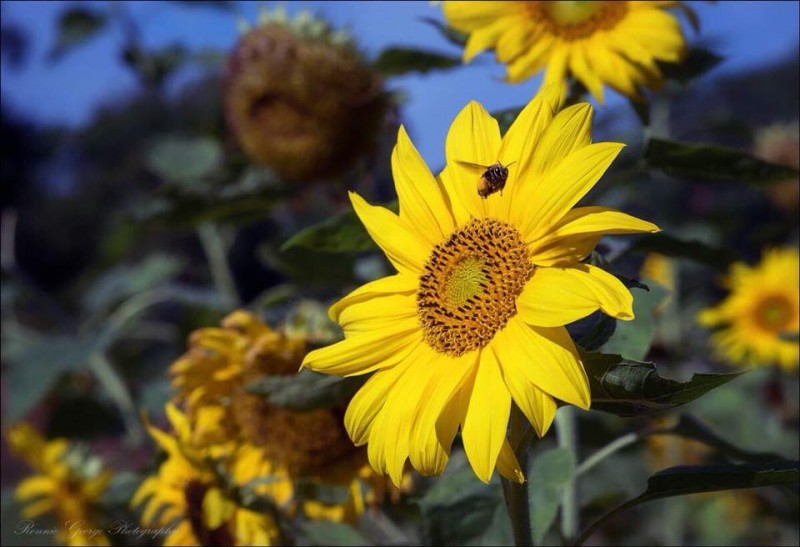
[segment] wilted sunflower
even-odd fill
[[[208,449],[194,444],[190,421],[175,407],[168,403],[166,410],[173,430],[170,434],[148,425],[151,436],[167,454],[167,458],[161,465],[157,475],[146,478],[131,500],[131,507],[143,507],[141,519],[142,525],[149,528],[172,528],[164,538],[164,545],[274,545],[280,538],[280,530],[273,516],[262,509],[247,506],[245,502],[258,496],[279,507],[289,504],[293,490],[286,472],[270,464],[251,446],[240,446],[222,458],[209,457]],[[253,482],[254,476],[266,479],[257,484]]]
[[[752,267],[742,263],[735,263],[730,270],[724,286],[731,292],[719,305],[701,311],[698,317],[700,324],[711,327],[720,327],[711,337],[716,353],[723,358],[741,366],[759,366],[777,364],[787,370],[796,370],[800,363],[800,349],[797,338],[800,327],[800,254],[796,248],[780,248],[766,251],[759,265]]]
[[[330,308],[330,316],[342,325],[346,340],[308,354],[303,365],[324,373],[348,376],[376,372],[353,398],[345,415],[345,426],[356,445],[367,444],[371,466],[399,483],[406,458],[424,475],[442,472],[459,425],[468,459],[480,480],[488,481],[496,465],[503,476],[522,481],[522,472],[505,437],[512,399],[522,410],[540,436],[546,433],[556,412],[556,399],[587,409],[591,403],[588,381],[576,349],[564,326],[599,309],[618,319],[633,319],[631,293],[619,280],[597,267],[582,262],[603,234],[658,231],[655,225],[604,207],[571,208],[591,189],[624,146],[616,143],[590,144],[592,108],[584,102],[558,113],[560,93],[552,85],[525,107],[502,140],[497,121],[473,101],[454,120],[446,140],[447,167],[436,180],[401,126],[392,156],[392,169],[400,206],[399,216],[381,207],[370,205],[354,192],[350,196],[357,215],[399,273],[361,286]],[[469,166],[499,163],[509,166],[505,189],[481,199],[475,187],[483,171]]]
[[[99,459],[90,457],[76,446],[71,446],[66,439],[61,438],[48,441],[26,423],[11,427],[6,435],[11,450],[22,459],[34,470],[35,474],[21,481],[14,493],[17,500],[24,504],[21,515],[27,519],[33,519],[47,513],[54,513],[58,529],[55,539],[58,543],[68,545],[110,545],[107,536],[99,531],[101,527],[97,525],[95,507],[111,480],[111,473],[103,468]]]
[[[681,3],[665,1],[642,2],[624,1],[519,1],[501,2],[445,1],[443,5],[444,14],[451,27],[470,34],[463,55],[466,63],[484,50],[494,49],[497,60],[507,66],[507,80],[518,83],[545,69],[544,84],[564,85],[569,75],[579,79],[598,101],[603,101],[603,84],[608,85],[628,97],[640,98],[642,87],[657,89],[664,80],[657,62],[679,62],[685,54],[686,44],[678,19],[665,9]]]
[[[249,391],[251,384],[270,377],[295,375],[306,349],[305,332],[297,322],[292,327],[293,336],[289,336],[282,330],[274,330],[250,312],[239,310],[227,315],[220,328],[202,328],[191,334],[189,351],[174,363],[171,369],[177,402],[184,406],[190,426],[187,433],[194,445],[207,447],[211,455],[218,456],[229,454],[243,443],[253,447],[264,460],[283,469],[294,479],[347,487],[350,494],[343,504],[327,505],[312,499],[303,504],[308,517],[353,521],[364,512],[365,497],[384,490],[384,479],[375,475],[369,468],[365,450],[352,445],[342,423],[345,405],[303,411],[279,407],[268,403],[263,396]]]

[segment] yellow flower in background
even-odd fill
[[[307,327],[312,327],[312,334],[319,335],[318,322],[304,326],[295,315],[290,326],[275,331],[250,312],[239,310],[227,315],[220,328],[202,328],[191,334],[189,351],[176,361],[170,369],[176,394],[175,401],[186,408],[185,444],[203,448],[213,457],[223,457],[233,453],[243,445],[250,447],[250,461],[254,464],[260,458],[286,472],[291,478],[318,484],[343,486],[350,494],[342,504],[327,504],[311,499],[304,503],[304,511],[309,518],[355,521],[363,513],[369,497],[377,504],[384,498],[376,493],[386,490],[385,479],[376,475],[368,466],[366,451],[352,444],[343,425],[344,405],[301,411],[271,405],[260,395],[249,392],[247,386],[267,377],[295,375],[306,350]],[[252,465],[240,468],[240,473],[251,473],[241,480],[258,480],[258,466]]]
[[[597,267],[582,263],[603,234],[658,231],[655,225],[604,207],[572,207],[592,188],[622,148],[620,143],[590,143],[592,107],[584,102],[559,112],[560,92],[551,86],[526,106],[502,139],[497,122],[478,104],[472,101],[454,120],[446,140],[447,167],[436,180],[401,126],[392,156],[392,170],[400,205],[400,216],[350,193],[354,209],[369,232],[399,273],[361,286],[330,308],[330,315],[344,328],[345,341],[308,353],[303,365],[323,373],[347,376],[376,372],[353,398],[345,415],[345,426],[356,445],[367,445],[371,465],[399,485],[406,459],[423,474],[439,474],[445,467],[453,440],[459,426],[468,459],[480,480],[488,481],[496,466],[503,476],[522,482],[523,474],[505,437],[512,400],[521,408],[539,435],[545,435],[556,413],[556,399],[587,409],[591,403],[588,381],[575,346],[564,326],[599,309],[619,319],[633,319],[631,293],[619,280]],[[498,162],[509,168],[505,188],[482,198],[476,188],[485,167]]]
[[[760,366],[777,364],[787,370],[796,370],[800,364],[800,349],[797,338],[800,327],[800,254],[796,247],[766,250],[759,265],[751,267],[743,263],[733,264],[725,284],[730,293],[719,305],[701,311],[697,318],[701,325],[720,328],[710,336],[716,353],[723,358],[741,366]]]
[[[657,61],[677,63],[685,56],[686,44],[678,18],[664,9],[681,4],[677,2],[589,1],[521,1],[501,2],[445,1],[443,7],[445,18],[454,29],[470,34],[463,55],[465,63],[487,49],[494,49],[498,62],[507,65],[507,80],[516,83],[527,79],[545,69],[544,84],[558,84],[564,90],[567,79],[572,76],[581,82],[599,102],[604,102],[603,86],[607,85],[626,96],[637,99],[641,97],[641,87],[658,89],[664,80]]]
[[[293,494],[293,488],[285,471],[270,464],[255,448],[246,445],[240,446],[222,459],[209,458],[205,449],[192,443],[191,425],[186,416],[170,403],[165,410],[174,431],[170,434],[148,425],[150,434],[167,455],[157,474],[145,479],[131,500],[131,507],[143,507],[141,519],[142,525],[148,528],[173,528],[164,538],[164,545],[274,545],[280,538],[280,529],[271,514],[245,506],[246,496],[265,498],[278,507],[287,505]],[[265,479],[257,483],[253,482],[257,477]]]
[[[11,450],[34,470],[35,474],[21,481],[14,491],[15,498],[23,505],[22,516],[27,519],[33,519],[48,513],[55,514],[58,530],[54,540],[60,544],[71,545],[110,545],[107,536],[97,531],[103,528],[96,523],[95,506],[107,488],[112,476],[110,471],[104,469],[99,459],[90,457],[76,446],[70,445],[66,439],[61,438],[47,441],[28,424],[22,423],[11,427],[6,435]],[[70,523],[83,523],[78,527],[69,527]]]

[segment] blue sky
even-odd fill
[[[104,32],[54,64],[45,59],[55,40],[54,31],[59,13],[74,2],[56,1],[37,2],[2,1],[2,16],[6,22],[20,25],[32,40],[28,61],[21,70],[13,70],[4,63],[0,69],[3,97],[16,109],[40,122],[79,125],[85,123],[99,104],[113,102],[135,90],[138,84],[134,77],[117,59],[122,36],[118,28]],[[402,89],[407,96],[404,117],[419,148],[430,164],[435,165],[442,162],[444,137],[452,117],[471,99],[479,100],[490,110],[521,105],[529,99],[538,87],[538,79],[517,85],[501,83],[503,69],[493,61],[491,55],[484,55],[471,65],[446,72],[394,79],[391,87]],[[717,74],[763,65],[798,51],[798,2],[692,2],[703,24],[699,37],[687,30],[692,39],[709,40],[726,61],[716,69]],[[365,51],[373,56],[388,45],[415,46],[458,55],[459,50],[445,41],[432,27],[420,21],[421,16],[441,18],[441,9],[428,2],[286,2],[290,14],[306,8],[323,14],[335,25],[349,28]],[[238,33],[234,14],[202,7],[187,7],[178,3],[134,1],[128,3],[129,9],[144,30],[144,42],[156,48],[178,40],[190,48],[229,48],[235,43]],[[236,2],[236,11],[244,18],[254,22],[260,2]],[[83,2],[105,9],[106,2]],[[619,97],[611,97],[610,107],[619,102]]]

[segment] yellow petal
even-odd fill
[[[348,306],[379,296],[391,294],[414,294],[418,288],[418,279],[413,276],[401,274],[395,275],[386,277],[367,283],[356,289],[332,305],[329,310],[329,316],[332,321],[338,322],[340,313]]]
[[[362,374],[397,363],[390,358],[397,353],[421,340],[422,335],[417,317],[397,322],[392,326],[353,336],[329,346],[312,351],[305,356],[302,366],[326,374],[349,376]]]
[[[511,397],[504,383],[498,363],[493,352],[485,350],[481,352],[480,359],[462,430],[462,438],[466,454],[473,469],[480,480],[486,483],[490,480],[505,439],[511,404]]]
[[[513,399],[529,421],[539,437],[543,437],[548,430],[554,418],[556,410],[555,401],[530,381],[526,375],[515,372],[515,365],[506,366],[502,361],[502,352],[497,351],[494,344],[490,344],[500,364],[503,375],[504,381]]]
[[[494,47],[500,37],[506,29],[509,22],[507,19],[499,19],[486,26],[478,29],[471,33],[464,48],[463,55],[463,62],[468,63],[477,55],[486,50]]]
[[[503,369],[503,376],[508,379],[510,375],[522,376],[551,396],[584,409],[588,409],[591,400],[588,380],[573,342],[564,327],[534,327],[527,325],[517,316],[510,318],[505,328],[496,334],[492,346]]]
[[[428,241],[431,247],[438,244],[455,229],[455,224],[439,183],[433,176],[411,141],[402,125],[398,133],[397,143],[393,151],[391,160],[393,176],[399,200],[400,210],[400,218],[413,228],[421,239]]]
[[[591,133],[593,110],[589,103],[579,103],[563,110],[556,115],[550,125],[545,129],[537,146],[531,166],[527,176],[536,179],[542,176],[560,164],[573,153],[589,145],[591,141]]]
[[[354,443],[358,446],[365,444],[368,440],[371,428],[375,418],[382,408],[391,390],[399,378],[405,373],[413,362],[402,355],[398,365],[377,371],[358,391],[348,405],[344,418],[344,425]],[[409,349],[414,350],[416,345]]]
[[[14,493],[15,497],[19,500],[24,500],[37,497],[51,493],[55,490],[56,484],[51,477],[42,475],[35,475],[25,479],[19,483]]]
[[[524,473],[507,439],[505,440],[497,461],[497,470],[503,477],[514,482],[523,483],[525,479]]]
[[[486,216],[485,200],[477,194],[477,184],[482,174],[481,168],[466,165],[489,166],[498,161],[501,142],[499,127],[496,120],[476,101],[471,102],[460,112],[451,124],[446,140],[446,154],[447,166],[442,175],[442,181],[452,202],[457,201],[463,209],[467,211],[471,217],[482,218]]]
[[[587,62],[587,54],[584,52],[588,45],[587,41],[581,41],[576,43],[570,58],[570,70],[586,87],[600,104],[604,103],[603,87],[603,83]]]
[[[217,529],[227,522],[234,514],[236,506],[231,500],[225,497],[219,488],[213,487],[206,492],[202,502],[203,524],[210,530]]]
[[[410,441],[409,455],[413,466],[423,475],[435,475],[442,472],[450,451],[450,444],[442,445],[441,441],[447,442],[447,439],[440,439],[437,433],[436,424],[451,398],[456,395],[476,364],[479,352],[471,352],[456,358],[442,356],[435,362],[433,374],[421,394],[422,403],[414,419]]]
[[[555,44],[551,51],[546,70],[543,85],[559,85],[564,86],[566,81],[566,71],[569,59],[570,48],[562,44]]]
[[[659,227],[654,224],[606,207],[590,206],[572,209],[545,234],[538,240],[532,243],[530,250],[534,255],[538,248],[547,246],[561,239],[574,236],[621,234],[644,233],[654,233],[660,231]]]
[[[601,236],[599,235],[590,235],[586,236],[569,236],[556,240],[544,245],[539,246],[538,243],[531,255],[531,262],[537,266],[546,267],[574,265],[582,260],[589,255],[596,246]]]
[[[356,193],[350,191],[349,195],[355,211],[371,237],[381,248],[392,263],[399,272],[417,275],[421,272],[428,257],[431,247],[417,237],[411,228],[396,215],[390,211],[382,207],[370,205]]]
[[[347,338],[361,334],[367,334],[372,331],[384,329],[395,325],[399,322],[410,321],[416,319],[418,314],[416,296],[412,295],[399,295],[379,296],[353,304],[344,309],[339,316],[339,323],[344,331]]]
[[[535,203],[536,207],[531,213],[527,226],[523,227],[522,232],[525,242],[536,239],[549,230],[551,225],[561,218],[593,187],[625,145],[617,143],[594,143],[579,149],[572,153],[553,169],[548,172],[536,187],[529,200],[525,199],[523,203]]]
[[[510,165],[508,181],[505,190],[508,195],[508,199],[504,201],[508,210],[501,214],[501,218],[509,218],[514,225],[519,225],[519,219],[514,218],[513,213],[517,212],[521,215],[526,214],[523,207],[512,207],[521,191],[521,185],[532,183],[527,174],[534,157],[536,147],[545,129],[551,122],[555,114],[559,110],[562,96],[558,86],[549,86],[544,88],[523,108],[502,139],[499,161],[504,165]]]
[[[546,327],[554,327],[568,324],[583,318],[600,309],[606,314],[618,319],[627,320],[633,319],[632,296],[629,290],[614,276],[592,265],[578,264],[572,267],[558,268],[538,268],[517,299],[517,310],[521,319],[531,325]]]
[[[38,517],[45,513],[49,512],[55,508],[55,499],[51,497],[46,497],[22,507],[22,515],[24,518],[31,519]]]
[[[487,1],[445,1],[443,4],[443,13],[450,26],[463,32],[469,32],[491,24],[499,18],[516,11],[511,3]]]
[[[679,62],[685,53],[685,42],[679,22],[675,16],[662,10],[652,9],[650,10],[636,10],[631,12],[629,16],[625,18],[620,26],[620,34],[627,36],[645,45],[654,57],[660,60],[670,62]]]

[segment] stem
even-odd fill
[[[569,480],[564,486],[561,503],[561,534],[568,541],[577,536],[579,525],[579,507],[577,502],[576,473]],[[555,422],[558,438],[558,445],[569,450],[577,462],[577,434],[575,408],[568,405],[561,408],[556,415]]]
[[[197,232],[208,261],[211,273],[215,286],[226,302],[229,307],[237,307],[239,303],[239,297],[228,262],[226,245],[217,226],[211,223],[203,223],[198,227]]]
[[[521,484],[502,478],[502,484],[506,506],[511,521],[514,543],[517,547],[526,546],[533,546],[529,501],[527,486],[527,481]],[[529,427],[525,428],[525,419],[521,412],[516,406],[512,404],[511,419],[511,433],[510,444],[514,448],[517,459],[523,472],[527,474],[528,449],[527,434]]]
[[[89,360],[89,367],[118,406],[127,430],[129,441],[135,446],[141,444],[144,438],[144,433],[138,417],[134,403],[124,382],[104,355],[96,352]]]
[[[574,475],[576,478],[585,473],[598,464],[603,460],[614,453],[638,441],[642,436],[637,433],[629,433],[609,443],[590,456],[576,468]]]

